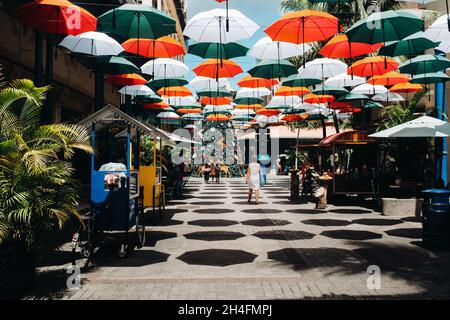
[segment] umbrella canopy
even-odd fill
[[[185,96],[187,97],[169,97],[165,98],[165,101],[169,104],[173,106],[183,106],[194,105],[197,101],[194,97],[190,96]]]
[[[65,48],[74,53],[78,53],[83,54],[94,56],[115,56],[119,54],[125,50],[122,47],[117,41],[105,34],[98,32],[91,31],[83,33],[76,35],[68,35],[61,41],[59,45]]]
[[[260,28],[257,24],[237,10],[229,9],[227,17],[227,11],[222,9],[216,9],[212,10],[201,12],[189,19],[183,32],[184,35],[198,42],[211,42],[228,43],[250,38]],[[226,20],[229,20],[229,33],[226,29]]]
[[[200,100],[201,103],[207,105],[225,105],[230,104],[232,100],[230,98],[226,97],[202,97]]]
[[[165,78],[163,79],[156,79],[151,81],[147,83],[148,86],[155,89],[156,90],[158,90],[164,87],[168,87],[183,86],[188,84],[189,83],[186,79],[182,78]]]
[[[398,41],[390,42],[380,49],[379,55],[384,55],[393,57],[402,55],[409,56],[415,55],[423,52],[428,49],[434,48],[438,46],[440,42],[433,42],[427,38],[424,32],[420,31]]]
[[[172,97],[183,97],[192,96],[192,92],[188,88],[181,86],[175,86],[171,87],[165,87],[161,88],[156,92],[160,95],[162,95]]]
[[[165,119],[170,120],[180,119],[181,117],[177,114],[174,112],[162,112],[158,114],[155,116],[161,119]]]
[[[232,101],[236,104],[247,104],[245,105],[260,104],[264,102],[265,101],[261,98],[255,97],[244,97],[240,98],[237,98]]]
[[[156,39],[176,32],[176,21],[167,14],[154,8],[150,5],[140,4],[125,4],[117,8],[112,9],[101,15],[98,19],[98,31],[111,33],[120,36],[125,39],[134,38],[139,38]]]
[[[203,119],[203,116],[199,114],[192,114],[189,113],[185,114],[181,117],[183,120],[190,121],[198,121]]]
[[[134,98],[134,102],[136,103],[140,103],[151,104],[158,103],[162,102],[167,106],[170,106],[165,102],[162,101],[164,100],[159,96],[154,94],[154,95],[137,96]]]
[[[228,79],[224,78],[213,79],[208,77],[199,76],[195,76],[188,84],[196,89],[201,89],[206,88],[214,90],[215,89],[222,87],[229,87],[230,85]]]
[[[242,110],[247,112],[251,110],[252,111],[258,110],[263,108],[262,105],[258,104],[252,104],[246,105],[242,104],[242,105],[239,104],[235,106],[235,110]]]
[[[201,76],[212,78],[216,78],[233,77],[243,72],[242,68],[235,62],[231,60],[224,60],[220,61],[215,59],[208,59],[200,64],[192,70],[196,75]]]
[[[323,94],[332,95],[336,97],[338,97],[349,92],[348,90],[342,87],[329,86],[323,85],[319,85],[321,86],[317,86],[311,93],[318,94]]]
[[[285,77],[298,73],[294,65],[286,60],[263,60],[250,69],[248,72],[251,76],[269,79]]]
[[[350,92],[350,93],[344,95],[338,98],[337,101],[341,102],[346,101],[358,101],[369,100],[371,99],[367,96],[363,94]]]
[[[231,93],[227,90],[225,88],[221,87],[213,90],[209,90],[208,88],[200,89],[197,93],[198,96],[215,97],[228,97],[232,96],[232,93]]]
[[[381,108],[384,106],[378,102],[374,101],[370,101],[370,100],[366,102],[363,106],[365,108]]]
[[[229,121],[230,119],[231,118],[227,116],[222,114],[212,114],[206,117],[207,122],[208,121],[220,121],[218,122],[225,121]]]
[[[303,77],[324,79],[335,76],[342,73],[346,72],[347,68],[347,64],[341,61],[336,59],[322,58],[318,58],[311,61],[307,62],[304,66],[299,68],[298,71],[299,75]]]
[[[426,73],[413,76],[415,77],[409,82],[419,84],[429,84],[440,83],[445,82],[450,80],[450,77],[445,74],[446,73],[440,72],[435,72],[433,73]]]
[[[398,66],[397,62],[391,58],[389,58],[378,56],[368,57],[357,61],[350,66],[347,71],[348,74],[353,74],[359,76],[370,76],[381,75],[391,71],[397,70]]]
[[[306,87],[313,86],[322,82],[321,78],[303,76],[298,74],[295,74],[290,76],[282,82],[283,87],[284,86],[299,87]]]
[[[400,73],[395,71],[392,71],[381,75],[377,75],[372,77],[367,80],[367,83],[376,85],[391,86],[401,83],[409,82],[412,79],[406,75]]]
[[[186,51],[183,45],[176,40],[168,36],[164,36],[157,39],[139,39],[135,38],[129,39],[122,44],[122,45],[126,52],[130,53],[135,54],[149,58],[172,58],[178,55],[184,55]]]
[[[275,91],[274,95],[277,96],[301,96],[310,93],[310,91],[308,88],[304,87],[293,87],[283,86],[281,87]]]
[[[269,37],[263,37],[257,42],[253,45],[248,54],[260,60],[279,59],[286,59],[302,55],[311,49],[310,45],[305,44],[304,48],[300,45],[294,44],[294,43],[274,41]]]
[[[330,103],[335,101],[336,99],[335,97],[331,95],[321,94],[309,94],[304,98],[304,102],[311,103]]]
[[[160,102],[148,103],[141,104],[144,109],[152,110],[165,111],[171,111],[173,110],[168,104],[163,101]]]
[[[374,95],[380,93],[387,93],[388,91],[384,86],[378,85],[374,85],[366,83],[367,84],[362,84],[358,86],[357,86],[351,90],[351,94],[352,93],[367,95]]]
[[[376,101],[387,102],[401,102],[405,101],[405,98],[398,94],[393,92],[389,92],[385,93],[381,93],[377,94],[372,97],[372,100]]]
[[[151,75],[158,78],[174,78],[183,76],[189,72],[189,68],[182,62],[174,59],[168,58],[159,58],[154,60],[147,62],[141,67],[142,73]]]
[[[269,109],[263,108],[256,111],[257,116],[258,115],[263,115],[268,117],[273,116],[275,116],[282,112],[281,111],[277,109]]]
[[[331,109],[341,109],[350,108],[354,106],[349,102],[341,101],[340,101],[336,101],[332,103],[328,106]]]
[[[118,74],[139,73],[140,69],[132,63],[124,58],[120,57],[112,56],[102,56],[97,58],[91,67],[96,72],[100,74]]]
[[[323,83],[327,86],[344,87],[354,87],[358,85],[366,83],[366,82],[365,78],[356,76],[354,75],[349,75],[345,72],[329,78]]]
[[[17,12],[19,18],[25,25],[30,26],[39,31],[45,33],[67,35],[77,35],[85,32],[94,31],[97,29],[97,19],[85,9],[75,5],[69,1],[63,0],[39,0],[27,3],[26,3],[17,8],[16,12]],[[77,13],[76,22],[74,20],[74,13]]]
[[[248,121],[253,119],[253,116],[251,116],[247,114],[239,114],[234,116],[230,119],[233,121]]]
[[[286,106],[284,105],[294,106],[300,103],[301,102],[301,98],[297,96],[275,96],[270,100],[268,104],[272,106]]]
[[[147,83],[147,80],[140,75],[138,74],[118,74],[116,75],[108,75],[106,79],[106,81],[110,83],[115,86],[123,86],[138,85],[142,85]]]
[[[435,55],[425,54],[411,59],[404,63],[399,67],[400,72],[404,73],[413,74],[413,75],[440,71],[446,69],[450,67],[450,60],[444,57]]]
[[[295,122],[300,121],[307,119],[309,115],[305,113],[303,114],[289,114],[285,115],[280,118],[281,121],[291,122]]]
[[[425,32],[425,36],[430,40],[436,42],[449,42],[450,40],[450,33],[449,24],[450,16],[447,12],[447,15],[444,15],[440,17],[435,21],[431,24],[431,25]]]
[[[268,79],[249,76],[247,76],[236,82],[239,87],[251,88],[266,87],[271,87],[278,84],[280,82],[276,79]]]
[[[191,54],[207,59],[230,59],[238,57],[245,56],[249,50],[248,48],[240,44],[232,42],[228,43],[206,42],[201,42],[189,46],[188,51]]]
[[[373,44],[369,44],[361,42],[349,42],[348,38],[345,34],[341,34],[334,37],[325,44],[319,52],[322,55],[331,58],[352,58],[374,52],[384,45],[381,43]]]
[[[254,97],[259,98],[265,96],[271,95],[271,91],[268,89],[264,87],[260,88],[242,88],[238,90],[236,94],[236,98],[243,98]]]
[[[381,138],[404,137],[445,137],[448,135],[439,131],[436,127],[447,124],[446,122],[432,117],[427,116],[423,116],[418,118],[393,127],[370,135],[370,137]]]
[[[419,84],[413,84],[408,82],[406,83],[400,83],[393,86],[389,89],[389,91],[399,93],[409,93],[416,92],[422,90],[423,90],[423,86]]]
[[[177,109],[176,112],[184,114],[198,114],[202,112],[203,111],[199,108],[179,108],[181,109]]]
[[[126,95],[138,96],[138,95],[142,96],[153,95],[155,94],[148,86],[144,85],[133,85],[131,86],[126,86],[120,89],[119,92],[120,93]]]

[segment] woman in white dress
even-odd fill
[[[255,194],[256,204],[260,203],[259,202],[259,193],[260,183],[261,165],[255,161],[249,164],[248,167],[246,176],[246,180],[249,186],[248,198],[248,202],[252,201],[251,200],[252,194],[255,190]]]

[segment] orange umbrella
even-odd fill
[[[177,110],[178,113],[189,114],[196,114],[201,113],[202,110],[200,108],[196,108],[190,109],[182,108]]]
[[[305,87],[291,87],[283,86],[281,87],[275,91],[275,96],[301,96],[310,93],[310,90]]]
[[[304,102],[311,103],[328,103],[333,102],[337,99],[334,96],[330,95],[325,95],[309,94],[304,98]]]
[[[188,88],[181,86],[175,86],[171,87],[164,87],[158,90],[157,92],[159,95],[170,96],[176,96],[181,97],[192,96],[192,92]]]
[[[214,59],[208,59],[197,66],[193,70],[198,76],[202,76],[212,78],[220,78],[233,77],[243,72],[242,68],[234,61],[224,59],[221,61]]]
[[[279,120],[283,121],[290,122],[295,122],[305,120],[307,117],[308,119],[308,114],[304,113],[306,114],[291,114],[285,115]]]
[[[348,38],[345,34],[341,34],[334,37],[325,44],[319,52],[321,55],[331,58],[352,58],[374,52],[384,45],[381,43],[373,44],[369,44],[358,42],[349,42]]]
[[[249,76],[247,76],[243,78],[236,84],[240,87],[252,88],[265,87],[271,87],[278,84],[280,82],[276,79],[268,79]]]
[[[121,74],[117,75],[108,75],[106,79],[106,81],[110,83],[115,86],[121,86],[142,85],[147,83],[146,79],[140,75],[136,74]]]
[[[186,54],[186,51],[183,45],[176,40],[168,36],[164,36],[157,39],[140,39],[133,38],[125,41],[122,45],[126,52],[140,55],[149,58],[172,58],[178,55]]]
[[[386,57],[380,56],[376,56],[372,57],[367,57],[363,59],[357,61],[351,65],[348,69],[348,74],[351,74],[364,77],[365,76],[370,76],[381,75],[391,71],[397,70],[398,64],[394,59]]]
[[[148,103],[141,105],[144,107],[142,108],[149,109],[158,110],[165,109],[171,106],[165,102],[163,100],[162,102],[156,103]]]
[[[258,110],[263,109],[263,106],[259,104],[254,104],[252,105],[237,105],[236,104],[235,109],[248,110],[246,109],[252,110],[256,110],[254,111]]]
[[[257,116],[258,115],[263,115],[268,117],[273,116],[275,116],[282,112],[281,111],[277,109],[267,109],[263,108],[256,111]]]
[[[367,83],[375,85],[392,86],[400,83],[404,83],[408,82],[412,79],[406,75],[400,73],[396,71],[392,71],[381,75],[377,75],[372,77],[367,80]]]
[[[416,92],[422,90],[423,90],[423,86],[420,84],[412,84],[408,82],[404,83],[400,83],[393,86],[389,89],[389,91],[399,93],[409,93]]]
[[[205,105],[216,105],[214,106],[221,105],[227,105],[231,104],[232,100],[230,98],[226,97],[202,97],[200,100],[201,103]]]
[[[206,120],[211,121],[228,121],[231,119],[227,116],[222,114],[212,114],[207,117]]]

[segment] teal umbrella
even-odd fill
[[[193,109],[202,108],[198,105],[176,105],[178,106],[174,106],[177,110],[180,109]]]
[[[97,57],[94,63],[91,67],[96,72],[102,74],[119,74],[136,73],[140,73],[140,69],[135,65],[126,59],[122,57],[111,56],[107,56],[103,57]]]
[[[207,59],[230,59],[238,57],[245,56],[249,49],[241,44],[231,42],[225,44],[210,42],[201,42],[189,46],[188,53]]]
[[[261,98],[251,97],[244,97],[242,98],[238,98],[233,101],[236,104],[243,105],[247,105],[260,104],[264,102],[265,101]]]
[[[244,122],[249,121],[255,118],[251,116],[246,114],[239,114],[231,118],[232,121],[240,121]]]
[[[306,77],[296,74],[290,76],[282,82],[283,87],[284,86],[295,87],[299,87],[299,86],[303,87],[307,87],[316,85],[323,82],[322,81],[322,80],[318,78],[310,78]]]
[[[156,95],[149,95],[147,96],[136,96],[133,101],[136,103],[158,103],[163,101],[163,100],[160,96]]]
[[[205,88],[207,89],[200,89],[197,93],[198,96],[215,97],[227,97],[232,96],[232,92],[231,94],[229,91],[222,87],[212,90]]]
[[[285,115],[296,114],[302,114],[308,112],[305,109],[289,107],[289,108],[283,111],[284,116]]]
[[[147,85],[148,86],[156,91],[164,87],[183,86],[188,84],[189,83],[186,79],[182,78],[167,78],[165,79],[159,79],[153,80],[148,82]]]
[[[445,74],[446,73],[440,72],[431,72],[429,73],[425,73],[417,75],[416,74],[410,82],[410,83],[414,83],[425,84],[425,85],[430,84],[445,82],[450,80],[450,77]]]
[[[254,77],[269,79],[287,77],[294,74],[298,74],[297,68],[291,63],[286,60],[263,60],[247,72]]]
[[[383,108],[383,105],[381,103],[374,101],[370,100],[366,102],[363,106],[363,108],[369,109],[374,108]]]
[[[125,39],[132,38],[145,38],[154,39],[177,32],[176,31],[176,21],[167,14],[148,5],[124,4],[105,13],[98,17],[98,31],[111,33],[119,36]]]
[[[183,120],[190,121],[198,121],[203,119],[203,116],[200,114],[185,114],[181,117]]]
[[[268,105],[264,107],[266,108],[264,109],[271,109],[284,110],[289,109],[292,107],[288,105]]]
[[[350,92],[346,89],[342,87],[338,87],[330,86],[323,85],[323,86],[318,87],[314,90],[311,91],[311,93],[315,94],[319,94],[334,95],[332,96],[338,97],[348,93]]]
[[[446,69],[450,67],[450,60],[444,57],[434,55],[426,54],[414,58],[403,64],[399,67],[400,72],[414,75],[418,74],[438,72],[438,71]]]
[[[351,101],[365,100],[369,100],[371,99],[367,96],[362,94],[354,93],[352,93],[350,92],[338,98],[336,101],[340,102]]]
[[[384,55],[394,57],[403,55],[411,57],[412,56],[423,52],[428,49],[434,48],[438,46],[440,42],[434,42],[430,40],[425,36],[424,32],[420,31],[409,36],[403,39],[398,41],[388,42],[385,46],[380,48],[379,55]]]

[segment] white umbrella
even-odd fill
[[[256,121],[260,123],[276,123],[280,122],[279,116],[270,116],[270,117],[262,115],[257,115],[255,118]]]
[[[385,102],[402,102],[406,100],[406,99],[399,94],[397,93],[391,92],[387,92],[385,93],[379,93],[373,96],[372,99],[372,100],[376,101]]]
[[[441,41],[443,42],[450,41],[450,33],[448,25],[448,20],[450,19],[450,15],[447,14],[440,17],[435,21],[431,24],[431,25],[424,33],[425,37],[431,40],[432,41],[437,42]]]
[[[231,8],[228,13],[229,26],[229,30],[227,33],[226,26],[227,15],[225,10],[221,9],[213,9],[213,10],[202,12],[189,19],[184,30],[183,34],[188,37],[199,42],[209,42],[228,43],[250,38],[260,28],[257,24],[240,12]]]
[[[61,41],[59,45],[67,49],[72,52],[84,54],[94,56],[115,56],[119,54],[124,51],[124,48],[114,39],[103,33],[99,32],[90,31],[76,35],[68,35]]]
[[[431,117],[427,116],[423,116],[418,118],[393,127],[388,129],[386,129],[370,135],[370,137],[382,138],[397,137],[445,137],[449,135],[445,133],[445,129],[444,125],[447,125],[447,122]],[[437,129],[440,128],[443,132]]]
[[[202,89],[207,88],[213,90],[214,90],[221,87],[230,87],[230,84],[227,78],[218,78],[217,82],[216,79],[200,76],[195,76],[189,83],[190,85],[196,89]]]
[[[193,96],[187,96],[185,97],[162,97],[162,99],[170,105],[175,106],[184,106],[195,105],[197,101]]]
[[[212,105],[208,105],[203,108],[203,113],[216,112],[231,112],[233,109],[234,108],[230,105],[224,105],[216,106]]]
[[[387,93],[388,91],[388,89],[381,85],[374,85],[366,83],[357,86],[350,91],[353,93],[355,93],[367,95],[373,95],[381,93]]]
[[[182,118],[179,115],[174,112],[162,112],[156,115],[156,117],[163,119],[168,119],[172,120]]]
[[[300,67],[298,70],[300,76],[304,77],[325,79],[331,77],[347,72],[348,65],[341,61],[336,59],[324,58],[318,58],[313,60],[306,63],[304,67]]]
[[[294,107],[294,110],[298,110],[303,109],[307,111],[305,112],[312,113],[322,111],[326,111],[326,108],[323,107],[318,104],[304,103],[300,103]]]
[[[323,83],[327,86],[342,87],[353,87],[366,83],[366,79],[362,77],[349,75],[345,72],[329,78]]]
[[[174,59],[168,58],[157,58],[159,59],[152,60],[147,62],[141,67],[142,73],[152,75],[156,78],[172,78],[181,77],[185,75],[190,71],[187,65],[180,61]]]
[[[271,91],[268,89],[264,87],[260,87],[258,88],[242,88],[237,91],[236,95],[236,99],[238,98],[255,97],[259,98],[260,97],[271,95]]]
[[[140,96],[151,95],[155,94],[148,86],[144,85],[130,85],[132,86],[128,86],[122,87],[119,91],[119,93],[126,95],[136,96]]]
[[[232,109],[232,114],[235,115],[245,114],[248,115],[254,115],[257,113],[253,110],[249,109],[234,109],[233,111]]]
[[[297,96],[275,96],[270,100],[269,105],[274,106],[281,106],[285,105],[294,106],[300,103],[301,102],[301,98]]]
[[[270,59],[285,59],[293,57],[300,56],[309,51],[312,48],[307,44],[305,44],[305,48],[303,49],[302,45],[298,45],[293,43],[273,41],[270,37],[264,37],[255,43],[248,53],[252,56],[256,58],[261,60]]]

